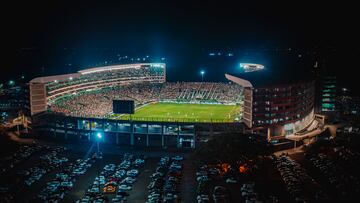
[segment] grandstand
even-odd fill
[[[58,98],[55,102],[54,99],[48,107],[48,110],[59,113],[62,113],[68,116],[106,118],[126,118],[117,116],[113,117],[108,115],[112,115],[112,100],[134,100],[137,109],[145,105],[158,102],[176,106],[174,103],[192,103],[192,106],[199,105],[203,105],[207,104],[209,112],[210,110],[215,108],[210,108],[209,104],[215,105],[222,104],[222,106],[230,105],[235,106],[241,102],[240,91],[236,92],[236,85],[232,84],[212,83],[208,83],[209,89],[201,89],[202,85],[198,83],[163,83],[159,84],[149,83],[143,83],[139,84],[132,84],[105,88],[88,91],[83,91]],[[166,115],[157,114],[153,114],[150,116],[144,116],[144,114],[139,114],[135,113],[135,117],[145,117],[153,120],[157,117],[163,117]],[[185,105],[179,106],[173,109],[177,112],[190,107]],[[226,91],[220,91],[220,88],[227,89],[234,94],[225,94]],[[224,112],[224,119],[230,121]],[[162,108],[159,106],[152,106],[152,108]],[[214,115],[214,117],[219,118],[218,116]],[[199,120],[203,120],[206,118],[202,118]],[[151,112],[157,112],[155,110]]]
[[[58,100],[71,95],[83,94],[83,92],[100,90],[106,88],[146,82],[151,83],[163,83],[166,81],[165,64],[159,63],[143,63],[141,64],[133,64],[110,66],[86,69],[72,74],[59,75],[36,78],[30,81],[30,94],[31,114],[33,115],[48,110],[49,107]]]
[[[240,120],[240,106],[242,103],[242,87],[233,83],[193,82],[178,82],[176,83],[166,82],[166,71],[165,64],[151,63],[144,64],[133,64],[101,67],[83,70],[73,74],[62,75],[36,78],[30,81],[31,105],[31,111],[32,115],[45,111],[57,113],[69,116],[95,118],[127,119],[129,117],[112,115],[112,101],[120,99],[123,100],[134,100],[136,108],[138,109],[150,103],[168,103],[177,112],[185,112],[189,106],[183,105],[175,105],[176,103],[189,104],[193,107],[204,104],[209,105],[207,108],[209,114],[200,113],[202,110],[192,112],[193,116],[184,114],[183,117],[158,114],[154,114],[160,106],[151,105],[152,110],[150,110],[151,116],[139,113],[135,113],[134,118],[154,120],[166,117],[172,119],[203,122],[212,120],[213,118],[219,121],[232,122]],[[235,113],[231,109],[231,116],[228,108],[229,105],[236,106],[238,111]],[[219,104],[225,107],[220,107],[223,111],[219,110]],[[210,105],[218,105],[213,107]]]

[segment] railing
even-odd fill
[[[113,116],[107,115],[109,116],[90,115],[86,115],[78,113],[74,113],[70,115],[65,115],[62,113],[53,112],[50,110],[48,110],[48,113],[65,116],[72,117],[84,118],[89,119],[93,118],[102,119],[107,119],[121,121],[136,121],[157,122],[165,122],[186,123],[234,123],[239,122],[241,121],[236,121],[233,119],[221,119],[203,118],[199,119],[193,118],[173,118],[153,117],[141,117],[125,115],[121,116]]]

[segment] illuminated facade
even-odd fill
[[[143,82],[158,83],[162,83],[166,82],[166,65],[163,63],[141,63],[137,64],[116,65],[112,66],[98,67],[79,71],[77,73],[61,75],[42,77],[36,78],[30,81],[30,97],[31,115],[33,115],[46,111],[49,105],[59,99],[65,96],[83,91],[87,91],[109,87]]]
[[[335,107],[336,94],[337,90],[336,77],[334,76],[327,76],[322,79],[321,93],[321,111],[324,112],[331,112],[335,111],[336,108]]]
[[[283,137],[287,135],[295,133],[305,128],[311,123],[314,118],[314,98],[315,90],[314,82],[311,80],[278,83],[271,78],[271,74],[266,74],[267,78],[262,78],[262,74],[253,72],[251,77],[247,77],[246,73],[241,77],[237,77],[227,74],[224,76],[228,79],[238,84],[244,88],[243,122],[255,133],[266,134],[269,140]]]

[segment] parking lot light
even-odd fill
[[[98,132],[96,135],[97,139],[98,137],[97,142],[97,151],[99,155],[100,149],[100,145],[99,147],[100,141],[101,140],[103,136],[102,133]]]

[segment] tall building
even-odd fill
[[[244,96],[243,119],[244,123],[250,128],[252,132],[267,135],[268,140],[279,139],[283,138],[287,135],[293,134],[306,128],[314,119],[314,105],[315,85],[314,81],[310,75],[302,74],[297,74],[295,68],[291,70],[282,68],[276,70],[264,69],[262,68],[257,71],[245,72],[236,76],[227,74],[224,76],[228,79],[244,87]]]
[[[320,95],[319,95],[321,99],[320,101],[321,111],[324,112],[332,112],[336,110],[336,103],[335,105],[337,88],[336,76],[324,76],[321,81],[321,90]]]

